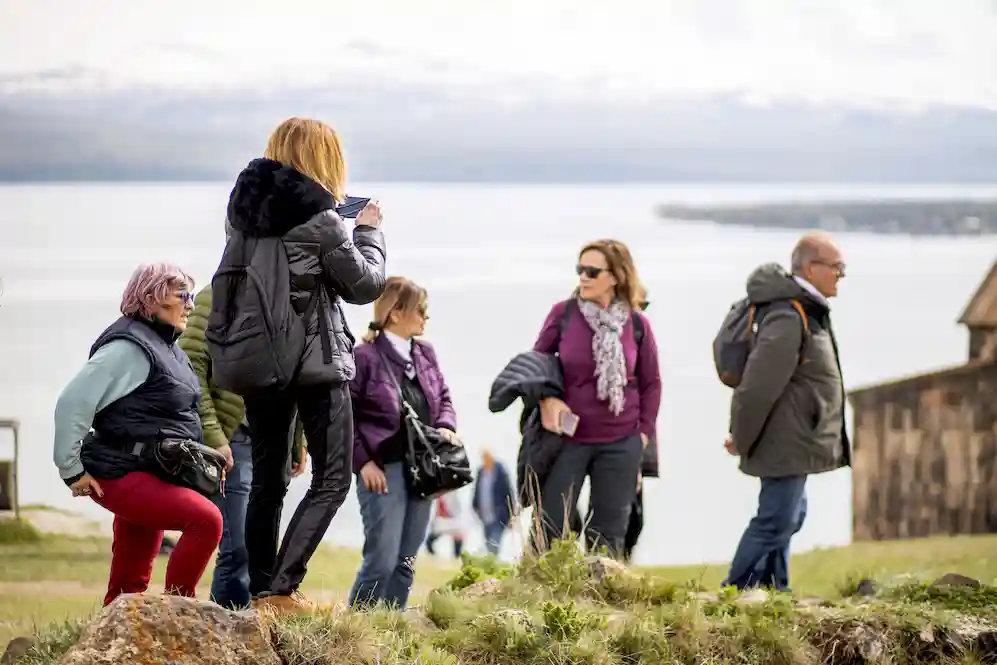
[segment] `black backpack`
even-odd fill
[[[294,312],[290,297],[290,277],[286,251],[280,237],[247,237],[237,231],[233,231],[212,280],[212,310],[204,333],[212,361],[212,372],[215,383],[220,388],[244,395],[268,388],[284,388],[292,383],[304,350],[305,328],[301,317]],[[319,285],[309,300],[304,317],[304,321],[310,320],[320,289]]]
[[[803,327],[803,340],[799,356],[799,363],[804,364],[804,348],[809,338],[809,325],[807,316],[801,303],[796,299],[775,301],[760,305],[753,303],[746,297],[732,304],[713,343],[713,351],[716,371],[721,381],[729,387],[735,388],[740,384],[747,361],[753,347],[754,337],[765,314],[775,308],[792,308],[800,315]]]

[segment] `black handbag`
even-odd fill
[[[436,429],[423,423],[413,407],[405,400],[401,387],[383,355],[379,354],[381,361],[397,392],[401,406],[403,425],[406,429],[408,445],[404,465],[404,475],[409,494],[417,499],[432,499],[470,484],[473,477],[466,449],[458,443],[453,443]]]
[[[214,449],[191,440],[169,438],[160,441],[144,452],[144,456],[154,464],[153,472],[167,482],[194,490],[207,497],[224,491],[223,485],[227,460],[223,455]],[[141,456],[143,451],[138,452]]]

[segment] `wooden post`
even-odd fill
[[[0,429],[10,429],[13,434],[13,451],[12,484],[11,490],[12,494],[12,506],[15,520],[20,518],[18,465],[19,467],[19,421],[15,419],[0,419]]]

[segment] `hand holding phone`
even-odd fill
[[[559,421],[561,432],[566,436],[572,437],[576,430],[580,420],[579,417],[570,411],[564,409],[559,416]]]

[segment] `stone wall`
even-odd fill
[[[976,362],[957,368],[855,391],[849,395],[854,411],[853,460],[853,537],[854,541],[899,539],[945,535],[997,532],[997,362]]]

